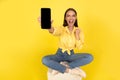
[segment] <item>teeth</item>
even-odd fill
[[[73,23],[73,20],[68,21],[71,23]]]

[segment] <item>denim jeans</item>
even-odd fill
[[[70,51],[71,55],[69,55],[66,51],[63,53],[62,54],[62,49],[59,48],[56,53],[57,54],[52,55],[48,55],[42,58],[42,63],[48,67],[58,71],[62,73],[64,73],[66,69],[67,68],[59,63],[62,61],[67,61],[68,62],[71,69],[73,68],[82,66],[91,62],[93,59],[92,55],[88,53],[75,53],[75,55],[73,50]]]

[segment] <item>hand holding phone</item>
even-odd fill
[[[41,23],[41,28],[44,29],[50,29],[51,27],[51,9],[49,8],[41,8],[41,21],[40,19]]]

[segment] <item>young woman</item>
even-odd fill
[[[59,43],[59,47],[56,53],[57,54],[52,55],[48,55],[44,57],[43,56],[42,63],[48,67],[58,71],[62,73],[68,72],[78,74],[80,74],[79,70],[78,70],[74,68],[82,66],[89,63],[93,60],[93,59],[92,55],[88,53],[74,53],[74,50],[72,49],[76,48],[81,49],[81,48],[84,43],[84,35],[81,29],[79,27],[78,29],[77,17],[77,13],[74,8],[71,8],[67,9],[64,15],[64,19],[63,26],[58,28],[52,27],[49,30],[50,33],[56,36],[59,36],[60,40]],[[62,61],[67,61],[69,63],[68,66],[69,67],[64,66],[61,64],[59,63]]]

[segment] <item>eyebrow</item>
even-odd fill
[[[75,13],[72,15],[77,15]],[[65,14],[68,15],[70,14]]]

